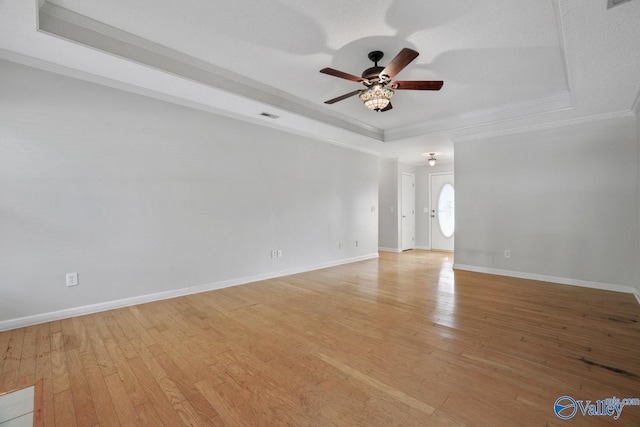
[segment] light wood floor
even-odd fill
[[[464,272],[453,272],[451,255],[415,250],[404,254],[382,253],[378,259],[206,293],[137,306],[0,333],[0,392],[43,378],[46,426],[179,426],[183,425],[332,426],[449,426],[640,425],[640,406],[625,407],[618,422],[607,417],[582,417],[563,422],[552,413],[555,400],[562,395],[593,401],[610,397],[640,397],[640,306],[632,295]]]

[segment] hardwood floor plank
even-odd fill
[[[389,386],[365,374],[323,354],[318,354],[318,357],[326,363],[341,371],[350,377],[370,387],[372,387],[403,403],[412,408],[419,410],[427,415],[431,415],[436,409],[430,405]]]
[[[165,424],[156,411],[153,404],[149,402],[143,404],[136,407],[136,411],[140,420],[142,426],[159,426],[172,425],[170,424]]]
[[[107,349],[126,390],[128,396],[134,407],[141,405],[149,401],[147,395],[130,365],[129,360],[125,357],[124,353],[115,338],[104,341]]]
[[[101,313],[97,313],[93,315],[96,329],[97,329],[100,339],[104,341],[114,338],[112,333],[107,323],[107,318],[106,313],[102,312]]]
[[[74,348],[70,350],[65,351],[73,400],[73,404],[76,416],[76,424],[80,427],[91,427],[98,423],[98,420],[93,400],[87,379],[86,373],[80,357],[78,348]]]
[[[53,392],[57,394],[63,391],[70,389],[70,381],[67,366],[64,345],[64,340],[62,331],[51,334],[51,350],[50,354],[53,385]]]
[[[207,382],[206,379],[195,384],[195,386],[218,413],[220,418],[228,425],[237,426],[247,426],[253,423],[248,419],[247,414],[243,414],[230,403],[225,400],[217,391],[215,387]]]
[[[35,375],[37,344],[37,326],[32,326],[25,329],[25,333],[23,341],[18,378],[18,385],[32,385],[36,380]]]
[[[5,331],[0,333],[0,373],[2,373],[4,365],[5,359],[7,358],[7,354],[10,340],[12,333],[12,331]]]
[[[175,406],[176,411],[180,417],[183,422],[183,426],[198,427],[205,427],[210,424],[206,421],[209,418],[202,419],[198,412],[192,406],[189,401],[185,400]]]
[[[134,406],[129,398],[126,390],[120,376],[116,373],[103,377],[121,426],[138,426],[142,425]]]
[[[148,398],[155,411],[164,424],[162,425],[181,425],[182,421],[176,412],[171,402],[162,389],[151,372],[147,368],[139,357],[134,359],[130,359],[128,363],[143,387]],[[150,416],[147,410],[143,416]]]
[[[91,350],[91,341],[88,339],[86,323],[93,324],[93,316],[81,316],[79,317],[75,317],[71,319],[72,328],[73,328],[74,339],[78,346],[79,353],[83,353]]]
[[[20,365],[26,328],[21,328],[10,331],[10,338],[4,355],[2,369],[0,373],[0,391],[12,390],[18,386],[18,372]]]
[[[104,342],[99,333],[96,324],[91,324],[86,326],[87,332],[87,337],[91,345],[92,351],[96,358],[99,367],[103,376],[109,376],[116,372],[115,366],[105,346]]]
[[[107,326],[111,332],[114,339],[117,343],[119,350],[124,356],[127,359],[137,358],[138,354],[133,348],[129,340],[121,328],[113,312],[109,312],[109,314],[105,315],[105,319]]]
[[[174,382],[180,391],[185,397],[185,399],[196,412],[201,419],[204,420],[217,416],[217,412],[193,385],[200,380],[191,381],[190,377],[184,373],[167,354],[160,354],[155,357],[168,375],[170,380]]]
[[[148,347],[157,344],[153,338],[149,334],[146,329],[140,321],[140,319],[143,319],[148,323],[145,318],[136,307],[128,307],[127,310],[122,312],[123,319],[127,319],[129,324],[135,332],[136,336]],[[138,314],[137,317],[133,314]]]
[[[73,403],[72,391],[68,389],[54,394],[54,398],[55,426],[76,427],[77,425],[76,420],[75,409]]]
[[[95,355],[92,351],[87,351],[80,354],[91,396],[99,424],[109,426],[120,426],[119,420],[110,394],[104,379],[102,372]]]
[[[147,370],[152,376],[156,385],[158,385],[171,404],[174,406],[182,402],[186,399],[177,386],[169,377],[157,360],[153,353],[145,347],[141,340],[137,339],[132,341],[132,343],[140,355],[139,361],[141,359]]]
[[[37,351],[35,376],[38,380],[42,396],[42,407],[40,413],[43,425],[47,426],[51,426],[55,425],[54,402],[53,377],[52,367],[51,346],[51,338],[50,323],[37,325]]]

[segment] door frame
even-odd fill
[[[402,172],[400,178],[400,190],[399,217],[398,215],[399,223],[399,243],[398,247],[400,252],[407,250],[411,250],[416,248],[416,240],[415,242],[416,228],[415,220],[416,216],[415,214],[416,198],[416,178],[415,174],[407,172]],[[404,176],[408,176],[412,178],[413,185],[412,189],[413,197],[412,216],[413,214],[413,231],[412,242],[411,247],[404,248],[404,229],[402,216],[403,212],[404,184]]]

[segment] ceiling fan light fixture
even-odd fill
[[[378,111],[382,110],[390,104],[390,100],[394,93],[394,91],[385,87],[381,85],[373,85],[360,93],[360,99],[364,102],[365,106],[371,110]]]

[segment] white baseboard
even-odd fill
[[[351,263],[378,258],[379,254],[375,253],[367,255],[334,261],[298,268],[228,280],[168,291],[117,300],[45,313],[0,321],[0,332],[68,318],[136,305],[167,299],[225,288],[280,277]]]
[[[388,252],[401,253],[402,251],[402,250],[397,248],[393,248],[379,247],[378,250],[381,251]]]
[[[431,247],[429,246],[416,246],[415,249],[426,250],[431,250]]]
[[[634,290],[634,294],[639,304],[640,304],[640,290],[636,290],[635,292]]]
[[[605,290],[626,293],[635,293],[636,297],[640,303],[638,293],[633,287],[624,285],[611,284],[574,279],[528,273],[497,269],[488,268],[457,264],[454,263],[453,268],[459,270],[498,275],[503,276],[527,279],[554,283],[575,286]]]

